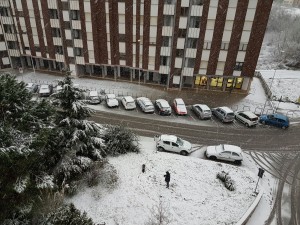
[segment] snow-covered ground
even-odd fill
[[[237,166],[200,159],[203,154],[203,149],[195,152],[190,157],[186,157],[172,153],[156,152],[153,138],[140,137],[141,150],[140,154],[132,153],[116,157],[110,157],[109,162],[116,168],[119,178],[119,180],[115,188],[108,188],[100,185],[92,188],[87,188],[83,190],[78,194],[70,199],[79,209],[86,212],[96,223],[109,225],[120,224],[141,225],[146,224],[158,214],[158,208],[161,203],[162,209],[162,214],[168,217],[171,225],[180,225],[184,224],[195,225],[235,224],[244,214],[255,199],[254,191],[257,180],[257,169],[247,156],[242,166]],[[223,183],[216,178],[216,173],[223,171],[227,171],[236,184],[236,190],[232,192],[226,189]],[[256,224],[262,224],[271,209],[267,203],[262,211],[263,215],[256,217]],[[170,189],[166,188],[163,176],[167,170],[171,175]],[[266,185],[266,202],[270,204],[270,187]],[[146,172],[142,174],[142,164],[146,164]],[[265,185],[257,187],[260,189]]]

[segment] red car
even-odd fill
[[[174,98],[173,107],[173,108],[176,114],[179,115],[187,115],[187,111],[184,101],[180,98],[176,98],[175,100]]]

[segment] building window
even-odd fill
[[[126,53],[120,53],[120,60],[126,60]]]
[[[221,50],[228,50],[229,47],[229,43],[223,43],[222,41],[221,46]]]
[[[82,56],[82,49],[80,48],[74,48],[75,54],[75,56]]]
[[[169,57],[167,56],[161,56],[161,61],[160,65],[167,66],[168,65]]]
[[[203,0],[192,0],[192,5],[203,5]]]
[[[73,35],[74,39],[81,39],[81,35],[80,30],[74,29],[73,30]]]
[[[234,68],[234,70],[239,71],[241,71],[243,67],[244,62],[236,62],[236,64]]]
[[[51,19],[59,19],[58,15],[58,11],[55,9],[51,9],[49,10],[50,18]]]
[[[193,38],[188,38],[187,43],[187,48],[197,48],[197,40],[199,39]]]
[[[164,21],[163,25],[166,26],[173,26],[173,24],[174,16],[166,15],[164,15]]]
[[[13,33],[13,27],[11,25],[3,24],[5,34],[6,33]]]
[[[206,50],[210,50],[211,48],[211,42],[204,42],[204,44],[203,48]]]
[[[55,52],[58,54],[63,54],[63,50],[62,46],[55,46]]]
[[[185,38],[187,33],[187,30],[185,29],[179,29],[178,34],[178,38]]]
[[[10,15],[8,8],[0,7],[0,15],[5,17],[9,17]]]
[[[240,43],[239,48],[240,51],[246,51],[247,47],[247,44],[243,43]]]
[[[176,52],[176,57],[184,57],[184,50],[182,49],[177,49]]]
[[[124,34],[119,34],[119,41],[122,42],[126,42],[126,35]]]
[[[195,59],[193,58],[186,58],[185,63],[185,67],[192,68],[194,68],[195,63]]]
[[[162,46],[165,47],[169,47],[171,44],[171,37],[167,36],[163,36],[162,41]]]
[[[176,0],[164,0],[164,3],[167,4],[175,4]]]
[[[200,28],[200,25],[201,17],[192,16],[191,18],[190,16],[190,27],[193,28]]]
[[[181,11],[180,15],[184,17],[187,17],[189,13],[189,8],[187,7],[181,7]]]
[[[52,36],[55,37],[61,37],[61,33],[59,28],[52,28]]]
[[[80,20],[80,14],[78,10],[71,10],[70,12],[70,16],[71,20]]]
[[[16,42],[12,41],[7,41],[8,48],[11,49],[17,49],[17,45]]]

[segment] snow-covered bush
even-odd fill
[[[107,126],[104,134],[105,146],[106,144],[105,151],[107,155],[117,156],[115,155],[125,154],[129,152],[134,152],[138,153],[140,151],[138,143],[138,139],[137,135],[130,130],[120,126]]]
[[[43,218],[41,218],[38,224],[43,225],[61,225],[65,224],[88,225],[94,225],[94,223],[91,219],[87,217],[86,212],[82,213],[77,209],[75,207],[72,203],[68,205],[63,205],[60,207],[55,211],[50,213]]]
[[[231,191],[234,191],[235,189],[235,183],[228,174],[229,173],[227,173],[224,171],[220,172],[217,173],[217,178],[221,180],[224,184],[227,189]]]

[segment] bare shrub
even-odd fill
[[[148,225],[166,225],[170,223],[171,221],[171,215],[169,212],[169,207],[165,206],[162,202],[160,198],[159,200],[159,204],[155,206],[151,209],[151,217],[147,223],[145,224]]]

